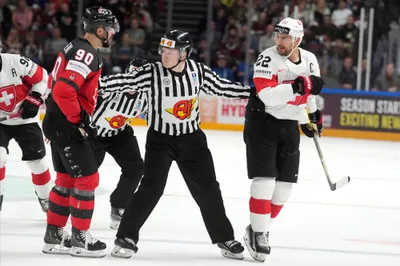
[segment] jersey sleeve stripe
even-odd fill
[[[57,80],[60,81],[61,81],[67,84],[72,87],[77,91],[79,90],[79,86],[75,83],[65,78],[61,77]]]

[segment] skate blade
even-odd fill
[[[57,244],[45,244],[42,250],[42,252],[46,254],[61,255],[69,255],[70,248],[65,247]]]
[[[119,227],[120,221],[111,221],[110,226],[111,229],[117,230]]]
[[[106,256],[105,250],[90,251],[83,248],[77,247],[72,247],[69,252],[70,255],[75,257],[79,257],[96,258],[101,258]]]
[[[119,258],[123,258],[127,259],[132,257],[132,255],[136,253],[134,250],[123,248],[119,246],[115,246],[112,251],[111,254],[111,256]]]
[[[244,257],[243,253],[233,253],[223,249],[221,249],[221,252],[222,256],[230,259],[243,260],[244,258]]]
[[[258,253],[254,250],[251,247],[249,239],[248,240],[247,235],[244,236],[244,241],[249,253],[253,259],[259,262],[264,262],[266,259],[266,254]]]

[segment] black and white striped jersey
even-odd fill
[[[92,117],[93,121],[98,129],[98,135],[101,137],[111,137],[116,135],[127,127],[134,118],[147,110],[147,98],[146,93],[136,92],[118,93],[120,92],[105,93],[107,90],[106,86],[105,88],[99,87],[99,94],[96,109]]]
[[[201,91],[211,95],[233,98],[248,98],[250,94],[250,87],[221,78],[208,67],[201,63],[197,63],[192,60],[187,60],[184,71],[179,73],[164,68],[160,62],[144,65],[142,70],[131,73],[124,73],[106,76],[102,77],[100,81],[100,87],[106,87],[111,93],[133,91],[146,92],[148,96],[148,105],[147,124],[157,132],[174,136],[191,133],[199,129],[200,120],[199,109],[199,96]]]

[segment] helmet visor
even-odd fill
[[[114,17],[113,21],[111,23],[107,23],[107,25],[103,28],[108,32],[114,34],[118,33],[120,30],[120,26],[118,20]]]

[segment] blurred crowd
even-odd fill
[[[372,55],[371,62],[370,89],[380,91],[400,91],[400,40],[399,18],[400,14],[400,1],[396,0],[381,1],[361,0],[295,0],[289,1],[267,0],[253,0],[250,12],[245,13],[249,6],[247,0],[215,0],[213,19],[211,26],[211,43],[207,44],[207,37],[206,24],[202,22],[199,31],[202,35],[197,56],[199,60],[204,60],[207,47],[211,49],[215,59],[212,63],[215,71],[226,78],[243,82],[244,72],[244,63],[246,52],[249,53],[250,73],[248,82],[251,83],[252,71],[252,65],[263,50],[274,45],[273,33],[274,27],[284,16],[285,5],[289,5],[289,15],[302,20],[305,27],[305,34],[301,47],[315,53],[320,62],[321,74],[326,79],[328,87],[350,89],[355,89],[357,81],[357,71],[358,49],[360,21],[360,11],[362,7],[366,8],[365,23],[369,20],[369,7],[375,8]],[[367,43],[367,24],[364,36],[364,52],[362,56],[361,89],[365,88],[365,83]],[[250,34],[250,45],[246,44],[248,34]],[[246,47],[251,47],[247,51]]]
[[[251,8],[246,0],[213,0],[213,17],[210,27],[211,31],[207,32],[206,13],[199,25],[198,32],[193,32],[197,41],[192,57],[200,61],[205,61],[207,49],[211,49],[213,69],[220,75],[231,80],[244,82],[246,53],[248,53],[249,65],[248,83],[252,83],[252,70],[258,54],[265,49],[274,45],[273,33],[274,25],[283,18],[285,5],[289,7],[289,16],[301,19],[305,27],[305,34],[301,47],[315,53],[320,63],[321,73],[327,81],[327,87],[350,89],[356,89],[357,77],[358,45],[360,30],[360,9],[366,7],[365,23],[368,24],[370,7],[375,9],[370,79],[368,83],[372,91],[400,91],[400,0],[252,0]],[[76,24],[78,17],[78,0],[0,0],[0,17],[3,52],[23,54],[51,71],[56,56],[61,49],[81,32]],[[102,50],[104,57],[104,68],[103,73],[120,72],[134,56],[148,57],[155,29],[160,27],[155,20],[160,12],[165,14],[166,0],[83,0],[83,8],[93,5],[100,5],[113,11],[120,23],[121,29],[110,49]],[[361,73],[361,88],[365,88],[366,59],[368,30],[367,25],[364,36]]]
[[[0,13],[1,33],[3,45],[3,52],[12,53],[20,53],[30,58],[44,67],[51,72],[56,57],[62,48],[82,32],[76,22],[81,20],[78,16],[78,0],[0,0]],[[95,5],[99,5],[109,9],[117,16],[121,28],[120,33],[116,35],[114,42],[110,49],[102,50],[104,57],[103,73],[110,73],[114,70],[118,72],[126,66],[134,56],[145,56],[148,50],[154,25],[152,17],[156,15],[158,11],[164,8],[158,6],[159,0],[83,0],[83,8]]]

